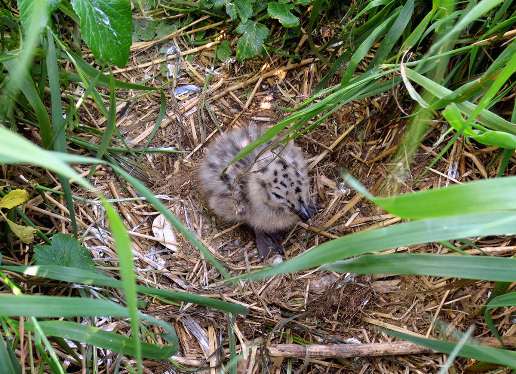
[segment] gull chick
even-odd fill
[[[253,124],[246,127],[236,129],[221,135],[208,147],[200,168],[200,176],[201,186],[210,207],[215,213],[226,221],[244,223],[254,230],[258,252],[263,260],[273,252],[283,254],[282,239],[286,231],[301,219],[305,221],[312,217],[315,212],[315,207],[310,198],[310,182],[307,172],[306,162],[301,149],[292,142],[272,148],[270,142],[260,145],[244,158],[232,164],[230,163],[240,150],[260,137],[266,129]]]

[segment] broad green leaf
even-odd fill
[[[385,255],[366,255],[324,266],[328,270],[342,272],[351,272],[359,274],[388,274],[421,275],[495,281],[512,282],[516,281],[516,258],[510,258],[486,256],[437,255],[429,254],[389,254]]]
[[[26,202],[29,198],[29,195],[27,191],[22,189],[17,189],[9,192],[4,196],[0,200],[0,208],[11,209]]]
[[[233,279],[248,279],[253,280],[265,278],[280,274],[292,273],[364,254],[389,249],[427,243],[480,236],[495,235],[516,235],[516,215],[505,212],[497,213],[483,213],[462,215],[409,222],[378,229],[362,231],[329,241],[314,248],[294,258],[271,267],[255,272],[243,275]]]
[[[389,212],[403,218],[417,219],[478,213],[496,212],[504,213],[508,216],[516,214],[516,201],[510,197],[516,195],[516,177],[510,177],[494,178],[453,185],[443,188],[431,189],[384,198],[372,196],[360,183],[349,175],[344,175],[346,182],[373,202]]]
[[[238,33],[242,34],[237,43],[237,59],[240,61],[257,56],[262,53],[264,42],[268,36],[269,32],[268,28],[264,25],[254,21],[249,20],[244,23],[240,23],[236,30]]]
[[[8,219],[4,216],[4,218],[12,232],[24,243],[29,244],[33,242],[34,240],[34,234],[37,230],[32,227],[20,225]]]
[[[216,56],[218,60],[223,62],[230,58],[232,53],[229,41],[225,40],[224,39],[218,46],[216,50]]]
[[[103,62],[110,62],[120,67],[125,66],[128,60],[132,29],[131,6],[129,0],[71,0],[73,8],[80,20],[81,34],[86,43],[91,49],[96,58]]]
[[[294,7],[294,5],[289,3],[269,2],[267,10],[270,17],[278,20],[283,26],[288,28],[297,27],[299,24],[299,20],[291,11]]]
[[[237,20],[238,16],[235,4],[233,2],[227,1],[226,4],[225,9],[226,7],[226,12],[230,17],[232,21],[233,21]]]
[[[9,271],[56,280],[67,282],[106,287],[118,288],[122,288],[122,282],[97,271],[51,265],[42,265],[38,266],[1,266],[0,268]],[[137,291],[142,294],[157,297],[168,302],[185,302],[200,305],[234,314],[239,314],[246,315],[247,309],[239,304],[235,304],[208,297],[186,292],[166,289],[160,289],[137,285]]]
[[[78,323],[66,321],[40,321],[39,324],[44,334],[48,336],[59,337],[76,341],[92,345],[96,347],[107,349],[111,351],[127,355],[133,355],[135,347],[133,341],[129,338],[125,336],[111,332],[105,331],[96,327],[83,325]],[[166,360],[176,352],[173,346],[159,346],[154,344],[142,343],[141,345],[143,357],[156,360]],[[34,326],[30,323],[25,323],[25,330],[34,331]]]
[[[91,254],[79,241],[70,235],[59,233],[52,235],[51,242],[49,245],[37,245],[34,250],[35,252],[35,261],[36,265],[50,265],[86,269],[94,269],[95,267]]]
[[[250,0],[234,0],[236,11],[242,23],[246,23],[248,19],[252,17],[253,13],[252,1]]]
[[[479,361],[492,363],[506,366],[516,368],[516,352],[504,349],[496,348],[470,343],[466,343],[457,355],[463,357],[472,358]],[[457,343],[424,338],[390,330],[385,330],[388,334],[432,349],[439,352],[447,353],[451,353],[454,349]]]
[[[126,302],[129,310],[131,329],[131,334],[134,345],[134,354],[137,360],[137,366],[140,372],[143,367],[139,327],[138,324],[138,316],[136,280],[132,250],[132,245],[128,234],[120,217],[111,204],[103,199],[103,205],[106,210],[119,261],[119,271],[121,276]]]

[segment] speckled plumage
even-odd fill
[[[310,187],[306,164],[301,149],[292,143],[272,149],[266,149],[271,143],[261,145],[245,158],[231,165],[229,163],[239,151],[262,135],[265,129],[254,124],[222,134],[208,148],[200,169],[201,186],[210,207],[217,215],[230,222],[242,222],[253,228],[257,237],[257,245],[262,257],[267,254],[264,245],[281,252],[276,234],[283,232],[294,225],[301,217],[306,220],[315,212],[309,194]]]

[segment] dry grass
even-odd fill
[[[132,236],[139,282],[157,287],[161,286],[218,297],[247,306],[251,312],[246,318],[240,317],[235,322],[238,349],[246,349],[246,358],[239,363],[240,372],[255,373],[266,367],[271,372],[283,372],[288,360],[266,356],[263,346],[293,342],[327,344],[354,342],[369,343],[394,341],[378,327],[433,337],[444,335],[438,324],[444,322],[448,333],[476,325],[474,336],[489,336],[479,311],[493,286],[489,283],[425,277],[376,276],[360,277],[316,271],[274,278],[264,282],[243,283],[234,288],[219,285],[217,275],[190,244],[178,236],[176,253],[162,246],[152,230],[152,223],[157,214],[141,198],[116,204]],[[210,213],[201,199],[195,173],[205,145],[218,130],[241,126],[252,120],[268,125],[283,117],[282,108],[291,107],[311,94],[324,69],[323,65],[311,59],[292,65],[272,57],[244,64],[230,63],[213,66],[214,44],[192,50],[179,33],[172,40],[184,57],[163,59],[156,46],[145,45],[134,49],[131,66],[118,72],[118,78],[158,86],[165,82],[163,71],[175,71],[175,76],[165,88],[168,100],[167,115],[151,145],[176,147],[187,152],[179,156],[147,154],[139,160],[133,173],[144,181],[207,245],[214,254],[235,274],[261,267],[251,235],[243,228],[222,223]],[[372,99],[347,105],[316,130],[299,141],[311,162],[314,188],[321,210],[309,225],[300,225],[293,229],[286,242],[286,256],[290,258],[333,237],[369,228],[394,224],[399,220],[378,210],[341,183],[338,170],[345,168],[376,193],[388,176],[390,158],[405,128],[404,113],[413,105],[397,90]],[[192,305],[167,305],[154,298],[144,309],[175,326],[182,346],[177,361],[184,371],[188,366],[198,369],[216,365],[228,352],[221,342],[227,342],[228,322],[224,314]],[[498,160],[494,155],[497,150],[457,142],[449,153],[430,170],[425,168],[444,144],[437,142],[443,128],[440,123],[434,123],[434,128],[421,147],[411,174],[403,180],[401,191],[418,190],[497,175]],[[446,358],[440,354],[419,353],[405,356],[366,357],[338,360],[298,359],[291,362],[296,372],[331,373],[435,373]],[[77,214],[81,236],[98,264],[106,270],[115,269],[117,264],[103,209],[96,201],[78,204]],[[117,125],[129,144],[143,146],[150,133],[159,110],[159,95],[151,94],[139,97],[129,92],[127,99],[128,107],[119,104]],[[51,226],[69,232],[67,212],[63,202],[46,193],[27,204],[27,211],[41,227]],[[118,199],[139,197],[128,185],[120,183],[110,171],[99,168],[92,183],[107,195]],[[514,254],[516,246],[513,239],[488,238],[477,243],[482,251],[493,253]],[[82,122],[102,129],[105,124],[92,105],[86,104],[81,114]],[[497,327],[507,335],[515,332],[509,311],[495,316]],[[30,181],[49,180],[50,175],[17,167],[17,174],[5,170],[5,175],[22,175]],[[395,251],[444,253],[446,249],[437,244],[412,248],[399,248]],[[147,373],[171,373],[173,366],[167,363],[146,362]],[[174,97],[175,87],[196,84],[201,90],[180,98]],[[123,331],[129,329],[126,323],[98,319],[97,326]],[[28,261],[28,255],[4,257],[5,263],[19,263]],[[104,368],[110,373],[114,364],[107,355]],[[463,371],[471,363],[460,359],[457,366]],[[516,165],[513,161],[508,174],[514,174]],[[79,191],[74,192],[85,198],[93,198]],[[30,285],[37,292],[38,282]]]

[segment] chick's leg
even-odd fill
[[[266,258],[274,252],[282,255],[284,254],[283,247],[281,243],[282,233],[267,233],[262,231],[254,230],[256,239],[256,243],[259,255],[262,259]]]

